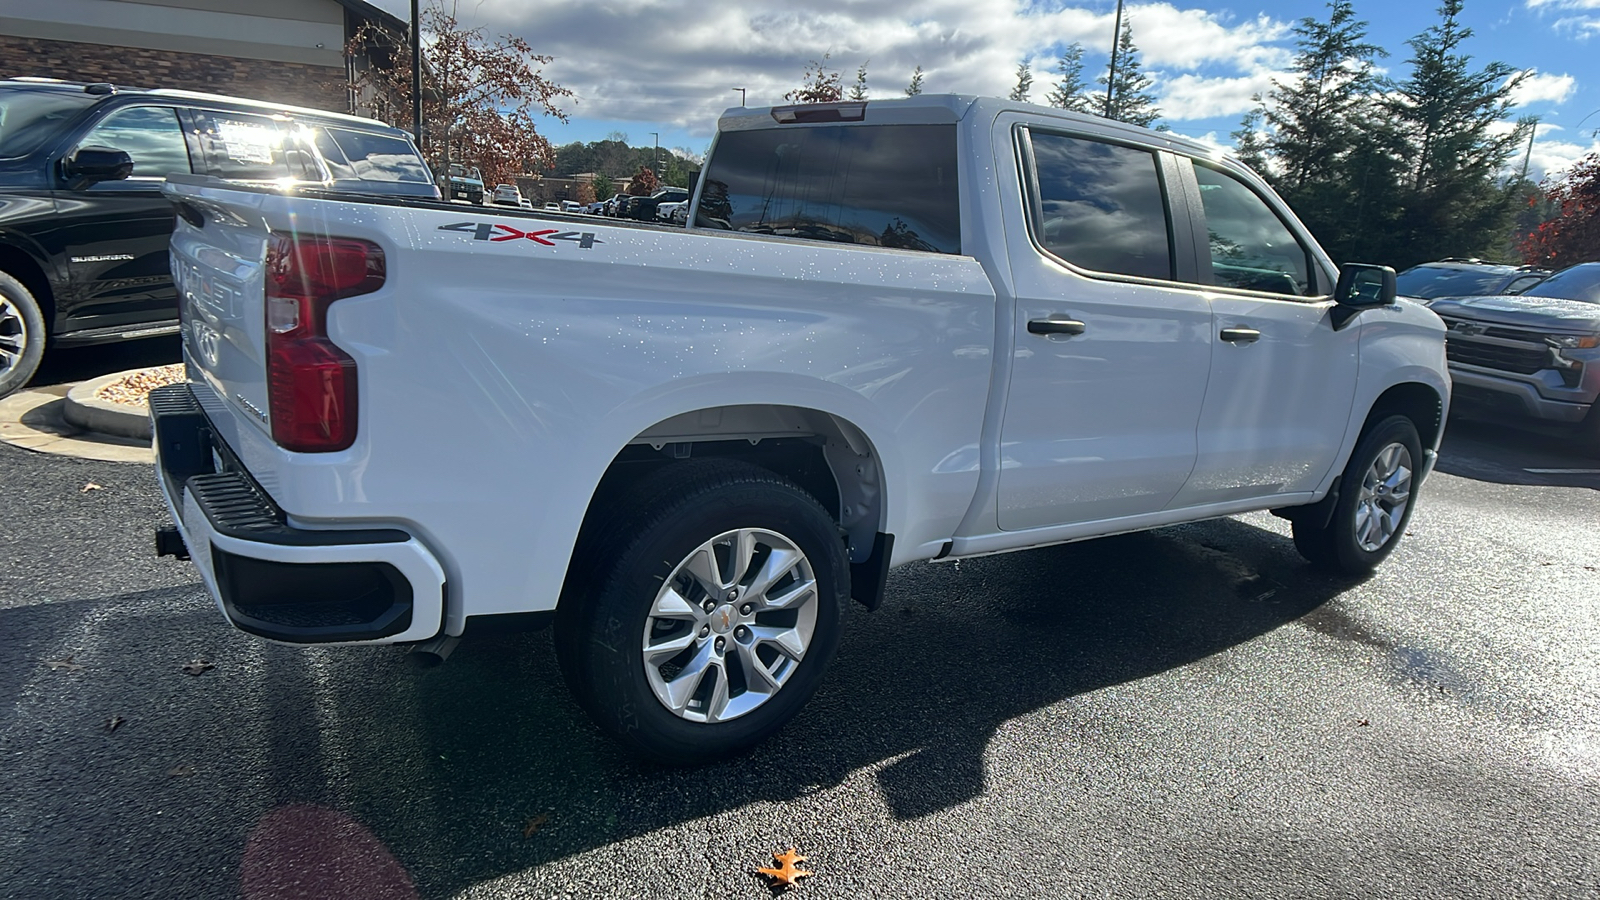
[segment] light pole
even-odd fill
[[[1118,44],[1120,37],[1123,8],[1123,0],[1118,0],[1117,6],[1108,74],[1108,81],[1105,105],[1105,117],[1112,118],[1112,105],[1113,89],[1115,84]]]
[[[659,162],[659,133],[655,132],[651,132],[655,141],[653,155],[653,160],[654,170],[659,183],[661,176]]]
[[[741,107],[746,107],[746,88],[741,87],[737,87],[730,90],[738,91],[741,95]]]
[[[411,0],[411,17],[412,89],[414,133],[419,148],[423,141],[422,131],[423,121],[421,86],[420,9],[419,11],[420,0]]]

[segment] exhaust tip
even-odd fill
[[[440,636],[413,646],[407,656],[415,668],[422,669],[436,668],[445,662],[462,639],[452,636]]]

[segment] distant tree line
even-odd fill
[[[638,176],[643,172],[653,175],[659,158],[660,173],[659,185],[687,187],[692,173],[699,169],[699,164],[680,155],[676,151],[652,146],[634,147],[628,144],[626,135],[614,133],[604,140],[586,143],[574,142],[555,148],[552,176],[566,177],[582,173],[596,173],[595,192],[600,200],[615,194],[615,183]]]

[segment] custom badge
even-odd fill
[[[553,248],[557,241],[575,242],[580,249],[591,249],[594,244],[605,243],[590,232],[564,231],[557,229],[544,229],[532,231],[525,231],[503,223],[475,222],[470,221],[439,226],[437,230],[470,234],[473,240],[480,241],[503,242],[525,240]]]

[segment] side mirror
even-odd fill
[[[1396,272],[1390,267],[1370,264],[1352,263],[1341,267],[1338,281],[1334,294],[1335,302],[1341,306],[1362,309],[1391,305],[1395,302],[1397,294]]]
[[[97,182],[123,180],[131,176],[134,168],[133,160],[127,152],[104,147],[88,146],[80,148],[62,162],[62,172],[71,190],[81,190]]]

